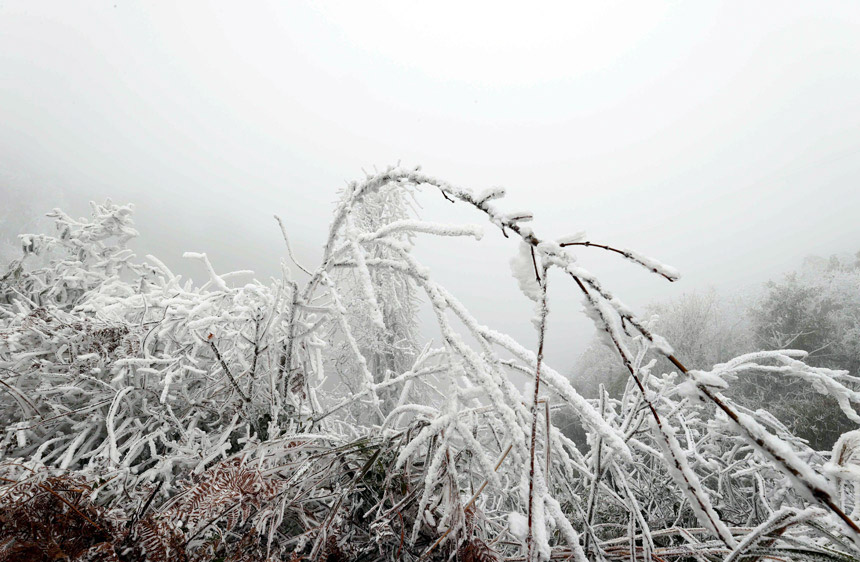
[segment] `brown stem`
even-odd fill
[[[250,399],[244,394],[239,385],[214,342],[210,340],[209,344],[234,388],[245,402],[250,402]]]
[[[98,529],[102,531],[102,527],[94,522],[72,504],[55,491],[49,487],[44,484],[38,484],[41,488],[53,495],[83,518],[85,520],[92,525]]]
[[[546,297],[547,291],[547,265],[543,265],[543,282],[538,274],[537,278],[541,285],[541,300],[540,319],[538,351],[536,365],[534,394],[531,406],[531,414],[532,420],[530,442],[530,460],[528,506],[527,560],[530,562],[534,559],[535,549],[533,531],[534,493],[537,421],[538,415],[538,401],[540,385],[540,370],[544,354],[546,323],[548,313]]]
[[[534,246],[531,246],[530,249],[531,256],[533,264],[536,281],[541,284],[541,277],[539,273],[534,250]]]
[[[586,241],[584,242],[571,242],[559,244],[562,247],[574,246],[593,247],[599,248],[616,253],[623,256],[627,259],[635,262],[649,270],[660,275],[671,282],[678,280],[656,269],[638,259],[628,251],[622,250],[606,245]]]

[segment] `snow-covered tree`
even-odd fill
[[[846,370],[856,374],[860,368],[860,265],[854,256],[833,256],[829,259],[811,257],[806,260],[800,271],[788,274],[781,282],[768,282],[764,296],[751,312],[755,346],[762,349],[794,348],[808,352],[808,363],[815,366]],[[767,402],[771,411],[796,434],[808,440],[817,448],[830,448],[843,433],[855,428],[857,423],[836,409],[834,399],[803,381],[787,381],[777,376],[768,376],[742,382],[738,389],[743,401],[749,404]]]
[[[705,292],[686,293],[666,302],[649,304],[646,309],[654,328],[668,340],[690,368],[704,369],[755,349],[752,340],[746,308],[739,302],[733,302],[721,297],[712,289]],[[598,387],[602,385],[611,396],[618,397],[624,392],[629,375],[615,349],[600,338],[594,337],[577,360],[571,372],[571,383],[587,397],[599,397]],[[653,353],[661,369],[671,370],[674,366],[658,353]]]
[[[349,326],[374,381],[378,383],[407,370],[420,350],[417,320],[418,302],[417,285],[410,275],[397,269],[374,267],[369,269],[369,285],[355,267],[341,267],[334,272],[333,277],[343,288],[340,297],[347,310]],[[376,236],[380,229],[385,233],[386,242],[375,244],[368,248],[368,258],[377,261],[397,259],[397,251],[410,248],[415,235],[409,227],[415,214],[410,204],[413,191],[392,184],[367,195],[360,206],[355,209],[345,230],[347,236]],[[338,337],[338,327],[334,326],[330,341],[336,342],[337,353],[332,354],[333,368],[346,372],[355,366],[354,356],[349,343]],[[398,398],[397,389],[390,387],[380,393],[382,412],[387,413],[397,406]],[[360,385],[361,373],[354,370],[348,374],[350,393]],[[341,197],[350,197],[347,189]],[[374,301],[378,305],[379,311],[373,309]],[[412,381],[408,385],[413,388],[416,383]]]

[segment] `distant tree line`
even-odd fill
[[[847,371],[855,375],[860,367],[860,252],[853,256],[807,257],[798,271],[789,272],[780,280],[767,282],[760,294],[753,298],[730,297],[718,294],[715,290],[687,293],[669,302],[652,304],[648,308],[655,330],[664,335],[690,368],[706,369],[752,350],[801,349],[809,353],[807,362],[814,366]],[[820,450],[829,449],[843,433],[857,427],[839,409],[834,399],[805,381],[773,374],[759,374],[734,381],[729,393],[739,403],[754,409],[763,405],[794,434],[807,440],[812,447]],[[614,351],[595,337],[577,361],[571,373],[571,381],[576,389],[587,396],[596,397],[601,383],[612,397],[623,393],[630,377]],[[670,371],[674,368],[665,358],[654,356],[661,370]]]
[[[855,375],[860,367],[860,252],[853,256],[807,257],[797,271],[788,273],[780,280],[766,283],[761,293],[752,299],[719,295],[715,290],[685,294],[670,302],[654,304],[648,307],[655,330],[665,336],[688,367],[704,370],[741,354],[756,350],[800,349],[809,352],[807,362],[814,366],[847,371]],[[838,408],[835,400],[806,381],[772,374],[738,377],[728,392],[736,401],[752,409],[763,406],[774,415],[794,434],[809,441],[812,447],[819,450],[829,449],[842,433],[857,428]],[[595,338],[577,361],[571,373],[572,383],[583,395],[597,397],[600,383],[613,396],[621,395],[629,381],[629,375],[614,351]],[[660,368],[667,372],[674,368],[666,359],[655,355]],[[568,430],[575,433],[572,425]]]

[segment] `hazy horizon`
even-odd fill
[[[677,267],[684,276],[674,285],[593,249],[579,251],[580,261],[639,312],[646,303],[713,286],[722,292],[754,287],[799,266],[804,256],[860,251],[860,158],[860,6],[853,2],[722,4],[709,3],[543,4],[524,11],[501,5],[370,3],[256,3],[253,9],[226,2],[159,5],[114,1],[79,8],[64,2],[3,1],[0,5],[0,235],[8,240],[54,206],[85,216],[89,200],[133,201],[141,237],[133,246],[140,257],[150,252],[181,272],[203,278],[199,264],[180,259],[184,251],[206,251],[218,270],[254,269],[261,281],[278,274],[284,247],[272,213],[283,217],[300,260],[316,264],[339,187],[367,171],[401,161],[455,184],[480,189],[501,184],[509,190],[502,208],[534,211],[534,229],[552,238],[585,229],[591,240],[634,249]],[[510,333],[527,346],[534,345],[531,304],[521,297],[507,265],[517,249],[479,216],[427,189],[420,200],[426,220],[481,223],[487,232],[482,242],[419,240],[417,255],[483,322]],[[590,322],[581,315],[578,293],[560,277],[551,296],[558,304],[546,353],[559,370],[567,370],[590,336]]]

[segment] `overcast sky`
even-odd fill
[[[369,170],[401,161],[456,184],[482,189],[499,184],[508,188],[507,208],[534,211],[536,232],[554,237],[586,229],[591,240],[635,249],[679,268],[685,277],[675,284],[584,249],[580,259],[633,307],[712,285],[721,290],[754,287],[797,266],[805,255],[860,251],[860,2],[598,2],[530,3],[406,2],[209,2],[0,0],[0,234],[7,239],[30,225],[27,219],[60,204],[75,215],[85,215],[87,200],[108,198],[137,204],[138,254],[154,253],[175,269],[204,278],[199,264],[183,264],[183,251],[207,251],[217,270],[254,269],[261,280],[276,274],[283,247],[272,213],[282,215],[303,261],[316,264],[339,187]],[[418,256],[483,321],[534,345],[530,303],[519,295],[507,264],[517,247],[489,227],[483,242],[421,241]],[[554,303],[547,353],[558,369],[567,370],[589,334],[574,287],[559,277],[549,292]],[[427,220],[480,222],[483,218],[449,204],[429,189],[421,199]]]

